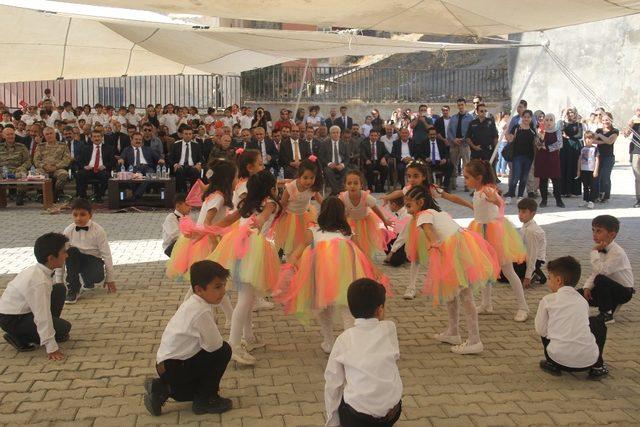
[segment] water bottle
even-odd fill
[[[132,173],[134,172],[134,169],[132,165],[130,165],[128,171]]]
[[[162,167],[162,178],[166,179],[169,178],[169,174],[168,169],[164,164]]]
[[[121,172],[125,172],[125,167],[123,164],[120,169]]]
[[[156,172],[156,178],[163,178],[162,173],[162,169],[160,165],[157,165]]]
[[[278,179],[279,179],[283,180],[284,178],[283,168],[280,168],[278,174]]]
[[[120,201],[123,201],[125,197],[125,195],[124,191],[120,191]]]
[[[165,191],[164,187],[160,189],[160,194],[161,200],[165,200]]]
[[[30,169],[29,174],[31,176],[35,176],[36,174],[36,170],[35,166],[32,165]]]

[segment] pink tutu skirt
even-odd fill
[[[526,250],[521,237],[515,228],[508,219],[503,217],[486,224],[480,223],[474,220],[469,226],[469,230],[476,232],[486,239],[496,252],[500,265],[507,263],[523,263],[526,259]]]
[[[370,259],[374,259],[377,254],[384,254],[386,247],[385,243],[386,237],[382,227],[381,229],[382,222],[374,213],[370,211],[364,219],[355,220],[348,217],[348,221],[352,229],[353,235],[352,240]]]

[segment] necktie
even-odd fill
[[[118,135],[117,146],[117,150],[119,154],[121,151],[121,146],[120,135]]]
[[[31,152],[30,154],[33,159],[33,157],[34,155],[37,147],[37,143],[34,138],[34,140],[32,140]]]
[[[181,219],[181,215],[180,217],[179,215],[174,213],[174,214],[178,221]]]
[[[456,138],[462,138],[462,122],[463,114],[459,113],[458,115],[458,119],[456,133]]]
[[[297,140],[295,141],[294,142],[294,148],[293,146],[294,154],[294,161],[299,161],[300,159],[298,142]]]
[[[436,144],[435,141],[432,141],[431,144],[431,154],[432,164],[435,165],[436,163],[436,152],[435,154],[436,147],[435,149]]]
[[[333,146],[333,162],[337,164],[338,162],[339,164],[339,156],[337,146],[337,142],[332,142]]]
[[[136,147],[135,158],[134,166],[139,167],[140,165],[140,151],[139,147]]]
[[[185,142],[186,146],[184,164],[183,162],[183,166],[187,166],[189,165],[190,151],[190,146],[189,142]]]
[[[608,254],[606,253],[608,252],[607,249],[601,249],[597,251],[600,253]]]
[[[96,153],[94,161],[93,171],[94,173],[98,173],[100,169],[100,161],[101,157],[100,150],[100,145],[96,146]]]
[[[80,227],[81,226],[76,226],[75,229],[77,231],[88,231],[89,229],[89,227],[88,226]]]
[[[377,143],[373,142],[371,143],[372,159],[374,161],[378,160],[377,159],[376,144]]]

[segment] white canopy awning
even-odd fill
[[[477,0],[369,0],[365,2],[338,0],[306,1],[284,0],[219,0],[197,1],[163,0],[64,0],[70,2],[115,7],[132,8],[153,11],[165,14],[191,14],[236,19],[310,24],[322,27],[331,26],[399,32],[450,35],[467,35],[488,36],[548,29],[596,21],[633,14],[640,12],[640,0],[537,0],[533,1]]]
[[[112,20],[103,21],[90,17],[45,14],[33,10],[0,5],[0,25],[4,35],[0,43],[5,58],[0,64],[0,82],[47,80],[59,78],[118,77],[124,75],[193,74],[211,73],[218,74],[231,74],[302,58],[321,58],[348,55],[360,55],[406,53],[422,51],[459,50],[514,47],[514,44],[459,44],[405,41],[345,34],[325,33],[313,31],[288,31],[233,28],[194,29],[189,26]]]

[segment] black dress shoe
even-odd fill
[[[193,413],[197,415],[208,414],[220,414],[229,411],[233,405],[231,399],[226,398],[218,396],[205,403],[203,402],[198,402],[194,401],[192,407]]]
[[[161,415],[161,409],[169,397],[169,389],[163,384],[159,378],[147,378],[144,383],[144,387],[147,393],[144,397],[144,404],[151,415],[157,416]]]
[[[604,365],[600,367],[593,367],[589,370],[588,377],[589,379],[594,380],[598,380],[603,377],[607,376],[609,372],[606,366],[607,365],[602,364]]]
[[[547,200],[542,200],[539,205],[541,207],[547,207]]]
[[[23,343],[13,336],[8,334],[4,334],[3,338],[13,347],[19,352],[27,352],[36,350],[38,348],[38,344],[34,343]]]
[[[556,202],[556,206],[561,208],[565,208],[565,205],[562,200],[557,200]]]
[[[560,368],[554,364],[546,360],[541,360],[539,363],[540,368],[544,371],[552,375],[557,376],[561,376],[562,372]]]

